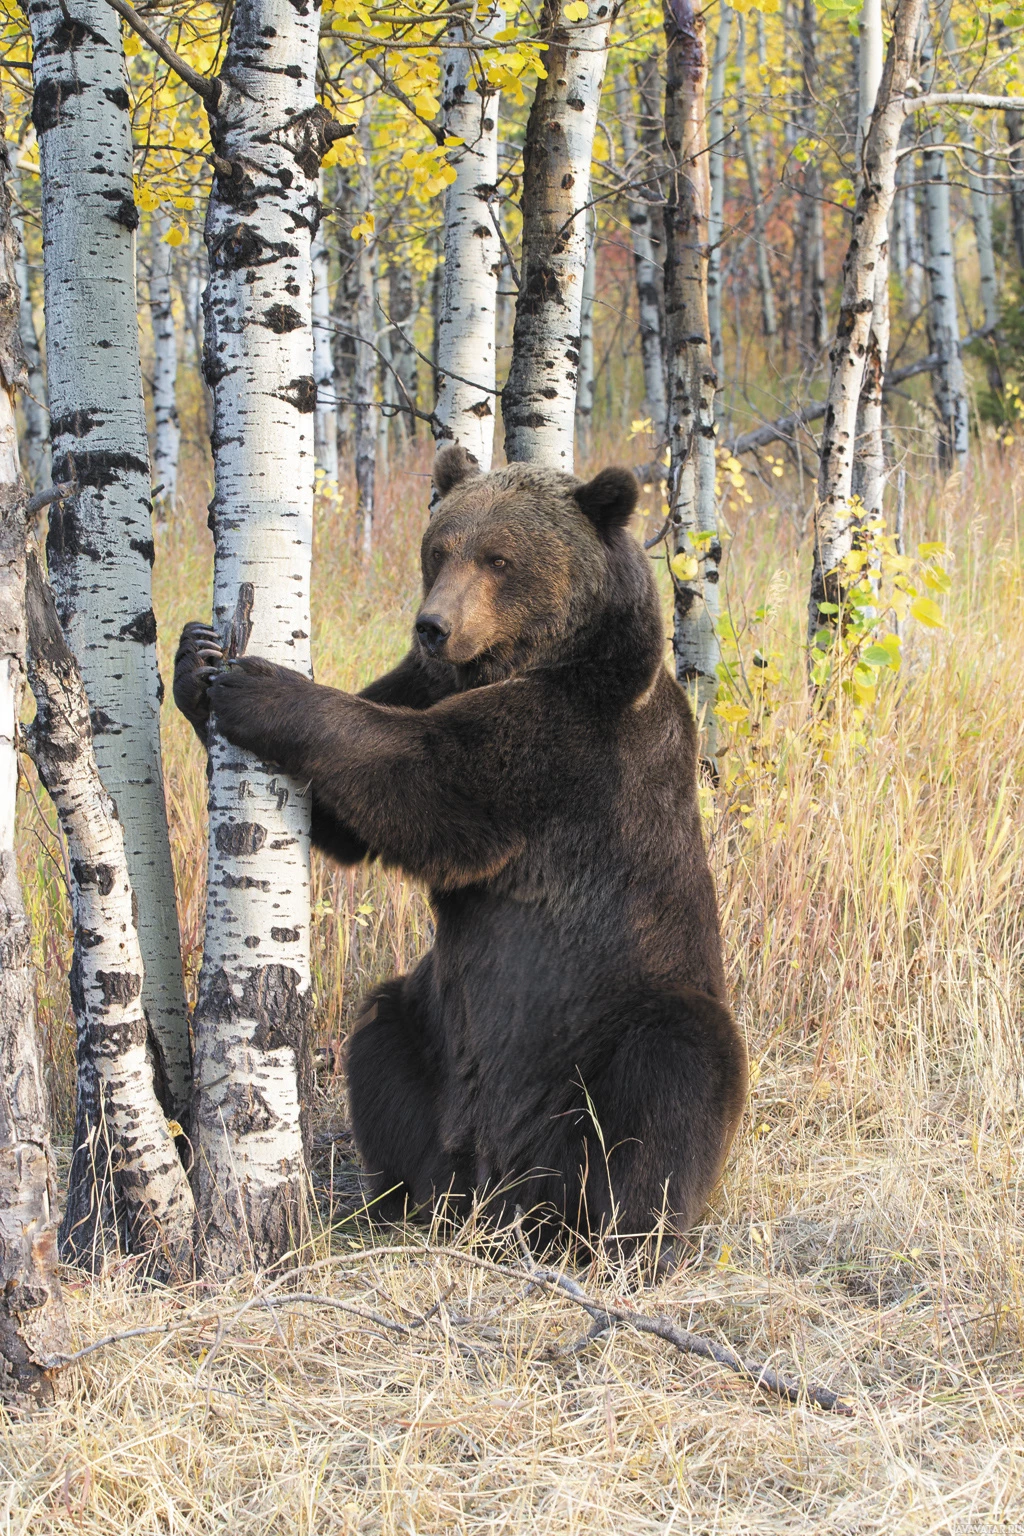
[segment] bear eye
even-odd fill
[[[504,569],[508,563],[504,557],[496,556],[491,556],[489,562],[491,568],[497,570]]]

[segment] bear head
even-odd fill
[[[631,470],[607,467],[586,483],[562,471],[516,463],[485,474],[463,448],[452,445],[438,454],[433,481],[441,497],[422,541],[423,601],[415,622],[417,641],[425,656],[448,663],[479,682],[494,681],[566,652],[607,601],[611,567],[643,558],[636,541],[623,532],[637,504],[638,484]],[[643,569],[643,581],[653,594],[649,573]]]

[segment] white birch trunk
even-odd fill
[[[355,241],[353,282],[355,330],[357,334],[353,375],[354,450],[357,494],[356,508],[363,554],[368,560],[372,552],[376,488],[377,409],[375,398],[379,358],[374,345],[377,322],[374,294],[374,253],[376,240],[374,236]],[[371,158],[371,102],[368,98],[360,119],[356,137],[362,152],[362,162],[358,168],[356,211],[365,220],[374,213],[374,194]]]
[[[857,422],[857,439],[851,485],[853,495],[858,497],[868,517],[881,513],[886,478],[883,411],[883,392],[890,334],[888,222],[887,237],[877,250],[872,315]],[[859,111],[857,161],[857,181],[864,179],[861,163],[881,80],[884,58],[881,0],[865,0],[861,15],[859,31]]]
[[[312,240],[312,322],[313,374],[317,391],[315,422],[315,466],[326,482],[337,485],[339,472],[338,453],[338,427],[334,377],[333,334],[329,281],[330,269],[330,253],[324,237],[321,219]]]
[[[969,443],[968,405],[960,341],[952,234],[949,185],[945,154],[940,147],[926,147],[922,157],[925,180],[926,271],[928,282],[928,326],[932,350],[938,354],[940,364],[932,373],[933,391],[940,421],[938,447],[940,465],[947,470],[963,465],[967,459]],[[928,130],[927,144],[937,146],[943,142],[944,134],[936,128]]]
[[[154,484],[159,488],[155,502],[157,521],[163,524],[176,502],[180,444],[180,430],[176,392],[177,368],[177,337],[173,311],[171,247],[164,238],[171,226],[170,220],[166,216],[154,221],[150,283],[150,307],[154,346],[153,401],[155,436],[153,460]]]
[[[888,238],[888,221],[894,195],[898,145],[904,118],[904,98],[908,81],[912,78],[923,0],[901,0],[876,106],[864,145],[861,178],[854,215],[854,231],[844,264],[841,305],[830,356],[831,368],[821,445],[815,517],[815,543],[808,611],[808,632],[811,639],[822,627],[835,628],[835,615],[820,612],[821,602],[843,604],[842,561],[852,548],[858,519],[851,499],[858,412],[875,306],[877,269]]]
[[[652,218],[654,200],[660,198],[661,188],[658,182],[630,190],[626,195],[636,284],[644,390],[645,414],[651,419],[656,440],[664,444],[668,435],[665,356],[662,329],[662,273],[657,257]],[[623,71],[615,79],[616,108],[621,127],[626,176],[630,179],[640,176],[643,163],[637,139],[632,91],[628,75]],[[583,374],[583,359],[581,350],[581,382]]]
[[[881,0],[864,0],[859,21],[857,162],[859,166],[884,67],[884,44]]]
[[[817,153],[812,151],[803,171],[800,234],[801,280],[800,353],[805,368],[812,368],[817,364],[825,339],[826,310],[825,303],[824,237],[822,209],[822,175]],[[803,0],[800,19],[802,85],[801,128],[808,140],[814,135],[819,89],[817,51],[817,16],[815,0]]]
[[[925,274],[927,279],[927,324],[931,352],[938,354],[939,366],[931,373],[933,394],[939,418],[937,450],[941,469],[948,471],[966,463],[969,441],[968,407],[960,341],[948,172],[945,152],[940,146],[948,139],[945,131],[934,125],[923,134],[924,216]],[[922,44],[922,83],[927,91],[936,88],[935,33],[928,29]],[[947,32],[949,9],[947,0],[936,7],[936,30],[940,36]],[[956,42],[947,35],[945,43]]]
[[[708,66],[704,19],[691,0],[666,0],[664,12],[667,53],[665,143],[668,154],[668,198],[665,213],[666,250],[665,285],[669,343],[671,498],[675,553],[693,569],[674,574],[674,650],[677,676],[690,690],[702,728],[702,756],[712,778],[715,774],[717,666],[721,654],[717,629],[721,553],[715,505],[715,376],[711,361],[707,305],[707,220],[710,201],[705,101]]]
[[[990,196],[988,191],[990,163],[985,155],[972,148],[967,148],[965,154],[971,202],[971,211],[979,264],[979,283],[985,330],[992,331],[998,326],[1000,315],[998,279],[995,264]]]
[[[733,11],[723,3],[715,43],[711,75],[709,120],[708,125],[710,197],[708,224],[708,241],[709,249],[707,275],[708,309],[712,364],[721,390],[724,349],[723,337],[722,244],[724,233],[724,208],[726,157],[725,152],[725,102],[727,61]]]
[[[77,479],[79,495],[52,510],[47,554],[61,621],[80,666],[92,710],[95,752],[105,787],[118,806],[139,913],[139,935],[146,966],[145,1013],[156,1060],[158,1091],[167,1112],[180,1120],[187,1112],[190,1064],[176,907],[162,780],[159,727],[160,684],[151,589],[152,540],[149,457],[138,340],[134,238],[139,216],[134,202],[130,124],[119,18],[103,0],[70,0],[72,26],[63,0],[36,0],[29,14],[34,43],[34,123],[39,137],[42,179],[47,362],[54,474],[62,481]]]
[[[396,383],[395,392],[402,411],[400,417],[406,439],[413,440],[417,431],[417,417],[411,412],[417,407],[418,389],[418,360],[413,341],[417,309],[416,292],[411,264],[404,262],[400,265],[392,268],[389,279],[389,296],[390,314],[393,326],[390,337],[391,357],[401,388]]]
[[[763,335],[770,340],[777,335],[777,314],[767,246],[765,212],[757,150],[752,129],[746,90],[746,17],[741,13],[738,18],[738,66],[742,99],[740,105],[740,134],[741,148],[747,173],[752,207],[752,229],[758,286],[761,298]]]
[[[439,445],[453,442],[462,445],[486,471],[492,466],[495,405],[496,294],[501,265],[501,249],[491,205],[497,179],[499,94],[484,88],[479,64],[468,47],[466,24],[457,20],[450,23],[449,42],[441,61],[442,108],[446,135],[464,140],[449,156],[457,177],[447,190],[444,224],[444,262],[437,332],[437,388],[434,412],[434,436]],[[476,37],[492,38],[505,25],[502,7],[479,0],[472,30]]]
[[[4,116],[0,110],[0,1403],[12,1410],[51,1403],[58,1385],[46,1362],[67,1350],[66,1320],[56,1266],[56,1184],[48,1128],[49,1117],[37,1023],[30,929],[17,872],[15,817],[18,777],[18,723],[24,678],[25,610],[26,493],[20,479],[15,398],[27,372],[19,338],[19,289],[16,275],[18,239],[11,211],[10,180]]]
[[[502,395],[506,459],[572,471],[583,280],[586,258],[586,209],[589,202],[592,149],[608,50],[612,10],[596,7],[585,20],[569,22],[564,15],[565,0],[546,0],[540,31],[549,46],[544,56],[547,77],[538,82],[528,121],[524,152],[522,257],[510,372]]]
[[[26,594],[29,677],[38,708],[30,739],[40,778],[56,807],[71,863],[74,942],[70,989],[76,1019],[78,1072],[73,1154],[60,1242],[65,1258],[98,1269],[108,1253],[125,1252],[147,1256],[151,1271],[169,1278],[190,1274],[195,1202],[169,1126],[155,1095],[142,998],[144,970],[123,833],[116,806],[101,782],[91,739],[90,712],[78,665],[62,634],[52,596],[33,555],[29,555]]]
[[[206,295],[206,374],[215,392],[214,622],[242,648],[306,673],[310,672],[309,611],[316,389],[313,376],[311,238],[318,211],[318,178],[331,124],[314,100],[319,12],[283,0],[242,0],[236,5],[217,106],[211,117],[216,172],[205,226],[211,273]],[[306,1029],[310,1011],[308,789],[221,740],[213,719],[210,730],[209,863],[205,949],[195,1020],[196,1187],[205,1267],[220,1272],[278,1261],[300,1238],[305,1203],[301,1104],[308,1089]]]
[[[580,322],[580,338],[576,414],[577,437],[584,457],[590,454],[594,403],[595,377],[594,342],[594,309],[596,294],[596,229],[591,216],[588,220],[588,246],[584,275]]]
[[[49,452],[49,424],[41,352],[34,318],[30,274],[23,232],[15,219],[16,230],[21,236],[17,243],[16,270],[20,298],[19,317],[19,330],[26,366],[24,381],[20,391],[24,425],[22,461],[33,489],[42,489],[50,483]],[[17,190],[18,178],[12,175],[12,187]]]

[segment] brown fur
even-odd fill
[[[436,917],[436,944],[413,972],[372,993],[350,1045],[348,1068],[353,1124],[374,1196],[389,1208],[502,1189],[510,1202],[543,1211],[583,1232],[648,1233],[663,1213],[676,1233],[695,1223],[720,1172],[745,1099],[746,1053],[727,1006],[715,898],[701,835],[696,788],[696,732],[686,697],[664,666],[663,622],[647,557],[625,529],[637,490],[629,471],[608,469],[584,486],[569,475],[517,465],[481,476],[460,449],[439,457],[436,480],[444,495],[423,539],[424,594],[414,647],[398,667],[356,697],[314,684],[289,671],[249,657],[214,675],[208,695],[226,737],[313,784],[313,840],[340,861],[377,856],[429,884]],[[190,625],[180,649],[174,696],[203,733],[210,631]]]

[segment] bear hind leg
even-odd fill
[[[430,1035],[419,1016],[406,979],[397,979],[371,992],[349,1041],[346,1066],[352,1128],[365,1171],[367,1201],[376,1215],[390,1221],[429,1207],[438,1194],[452,1188],[459,1172],[455,1159],[445,1152],[440,1135],[440,1088],[437,1068],[431,1058]]]

